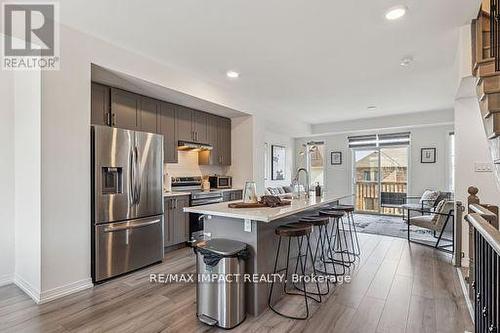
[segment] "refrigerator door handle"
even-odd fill
[[[136,197],[135,192],[135,176],[134,157],[134,153],[133,149],[131,149],[130,154],[130,163],[129,182],[130,196],[131,200],[130,201],[130,205],[134,205],[136,200],[135,197]]]
[[[135,158],[134,159],[134,166],[135,170],[134,174],[135,180],[134,178],[135,188],[135,194],[136,198],[135,200],[135,204],[139,204],[140,200],[141,192],[142,184],[141,186],[142,178],[142,173],[140,169],[138,149],[136,145],[133,149]]]
[[[106,227],[104,230],[105,233],[114,232],[120,231],[134,229],[148,226],[159,223],[161,222],[160,218],[155,220],[136,224],[128,224],[123,226],[115,227]]]

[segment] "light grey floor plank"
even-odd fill
[[[349,271],[352,281],[335,287],[328,297],[324,298],[322,304],[310,303],[311,317],[304,321],[295,321],[278,316],[270,310],[257,317],[248,317],[244,323],[233,330],[233,332],[376,332],[444,332],[455,333],[472,327],[454,268],[449,264],[449,257],[415,244],[410,245],[403,240],[383,236],[360,234],[362,255]],[[46,304],[36,305],[14,285],[0,287],[0,332],[210,332],[226,332],[203,324],[196,319],[195,284],[155,284],[149,282],[149,273],[193,273],[195,269],[194,253],[187,248],[168,253],[165,262]],[[290,311],[304,311],[303,298],[293,297],[279,301],[279,305]]]

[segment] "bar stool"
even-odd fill
[[[274,286],[274,280],[272,281],[268,299],[268,306],[277,314],[290,319],[304,320],[308,318],[309,314],[308,298],[312,298],[307,292],[304,278],[306,274],[306,268],[308,256],[312,257],[312,252],[310,244],[310,235],[313,228],[312,224],[306,223],[294,223],[280,226],[275,229],[275,233],[279,238],[277,251],[274,265],[273,274],[280,272],[285,271],[285,276],[287,279],[289,273],[290,253],[291,240],[293,238],[297,239],[298,251],[297,261],[301,260],[302,281],[303,289],[303,293],[294,293],[286,290],[286,282],[284,285],[283,290],[287,295],[304,296],[306,311],[305,316],[292,316],[281,312],[275,309],[271,304],[272,295]],[[287,258],[286,267],[283,269],[277,269],[277,268],[281,245],[282,237],[288,237]],[[301,246],[299,246],[300,242],[304,240],[304,236],[306,239],[306,255],[302,254]],[[316,281],[317,293],[319,296],[319,301],[313,298],[316,302],[321,302],[321,297],[319,283]],[[315,270],[313,265],[313,272],[315,275]],[[302,264],[302,259],[304,256],[304,261]]]
[[[360,253],[361,253],[359,241],[353,213],[355,209],[354,206],[350,205],[335,205],[330,207],[330,209],[335,210],[342,211],[346,213],[349,230],[351,237],[353,249],[352,254],[359,257]],[[352,235],[354,232],[354,238]],[[355,240],[355,245],[354,243]]]
[[[315,237],[316,244],[314,254],[312,258],[312,266],[314,266],[315,271],[325,275],[333,276],[337,279],[338,275],[336,271],[335,264],[327,258],[333,257],[333,253],[331,249],[331,241],[328,230],[328,226],[330,222],[330,218],[327,216],[309,216],[300,218],[299,222],[291,224],[293,226],[299,226],[305,223],[311,224],[317,231],[312,234],[318,235]],[[323,296],[326,295],[330,292],[330,279],[327,279],[327,290],[319,294]],[[331,264],[332,272],[328,272],[327,264]],[[298,270],[298,260],[295,269],[296,274]],[[320,268],[317,267],[318,262],[319,264],[324,267]],[[297,290],[304,291],[298,287],[295,286]],[[317,293],[309,292],[311,294],[318,295]],[[302,247],[302,241],[298,246]]]
[[[348,243],[347,239],[346,234],[344,230],[340,231],[340,223],[345,214],[343,211],[334,210],[328,209],[323,209],[319,211],[320,216],[327,216],[333,221],[332,226],[330,233],[330,238],[332,241],[332,250],[334,254],[340,254],[340,260],[334,258],[333,256],[329,258],[334,264],[340,264],[343,268],[341,275],[345,275],[345,268],[350,267],[354,262],[356,258],[351,259],[348,249]],[[343,248],[342,243],[342,236],[343,236],[346,249]],[[344,253],[347,256],[344,259]]]

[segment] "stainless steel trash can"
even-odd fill
[[[196,264],[198,276],[197,289],[197,315],[199,320],[209,325],[215,325],[227,329],[233,328],[243,322],[246,317],[245,298],[245,285],[244,281],[245,265],[245,260],[248,256],[247,245],[241,242],[225,239],[212,239],[207,241],[200,242],[193,248],[197,254],[197,262]]]

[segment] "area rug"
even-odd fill
[[[365,214],[354,214],[355,224],[358,232],[403,238],[407,239],[407,224],[398,216],[373,215]],[[437,239],[433,236],[433,232],[429,230],[413,226],[411,226],[410,233],[411,238],[419,241],[423,241],[434,245]],[[449,239],[451,235],[445,233],[444,237]],[[442,241],[439,245],[444,245],[448,242]]]

